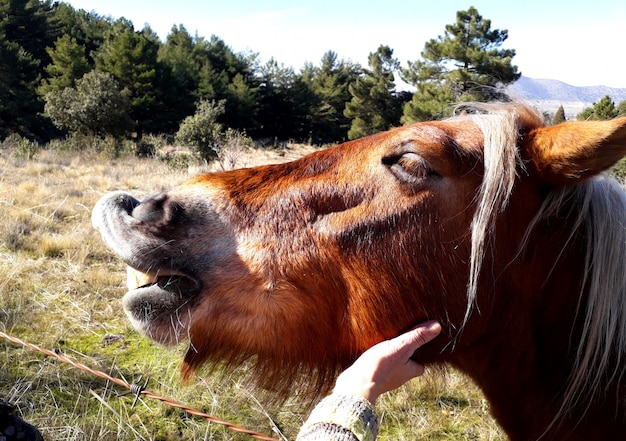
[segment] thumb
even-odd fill
[[[420,324],[411,330],[391,340],[399,353],[405,354],[407,359],[420,347],[434,339],[441,331],[441,325],[435,321],[429,321]]]

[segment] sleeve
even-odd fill
[[[378,419],[372,404],[363,397],[342,395],[330,395],[322,400],[314,409],[308,419],[302,427],[296,441],[374,441],[378,434]]]

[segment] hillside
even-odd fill
[[[573,86],[557,80],[541,79],[534,79],[522,76],[519,80],[507,88],[509,95],[514,98],[528,102],[536,106],[541,110],[553,113],[561,105],[563,105],[567,118],[574,118],[576,114],[583,110],[607,95],[611,97],[616,104],[626,99],[626,89],[620,88],[614,88],[603,86],[593,86],[581,87]]]

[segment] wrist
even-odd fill
[[[338,382],[333,390],[333,395],[357,396],[364,399],[374,406],[380,394],[377,390],[374,383],[360,384],[345,384]]]

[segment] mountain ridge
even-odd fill
[[[617,104],[622,101],[626,100],[626,88],[616,88],[605,86],[573,86],[559,80],[545,79],[535,79],[523,76],[520,79],[506,88],[508,95],[512,98],[527,102],[537,107],[539,110],[554,113],[561,104],[564,108],[567,119],[573,118],[585,108],[593,105],[607,95]]]

